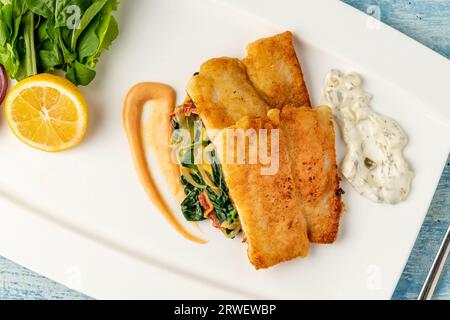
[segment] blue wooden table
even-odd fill
[[[345,2],[367,13],[373,13],[373,6],[378,6],[381,13],[381,20],[415,39],[446,57],[450,59],[450,0],[342,0]],[[0,256],[0,299],[87,299],[89,298],[32,272]],[[434,251],[439,244],[440,236],[450,219],[450,156],[442,178],[418,240],[414,248],[414,253]],[[429,266],[433,258],[432,256],[414,254],[406,266],[404,274],[394,295],[394,299],[416,299],[419,288],[425,274],[424,270]],[[450,258],[447,263],[435,294],[434,299],[450,299]]]

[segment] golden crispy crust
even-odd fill
[[[249,80],[244,65],[237,59],[223,57],[209,60],[202,65],[199,74],[193,77],[188,85],[187,92],[189,96],[193,101],[196,106],[201,117],[208,129],[223,129],[233,125],[240,119],[245,116],[254,117],[260,117],[265,116],[269,108],[262,98],[261,99]]]
[[[248,246],[248,256],[250,261],[256,269],[267,268],[282,262],[307,255],[309,244],[305,219],[301,214],[300,200],[295,188],[288,159],[285,136],[281,134],[279,138],[279,169],[275,175],[261,175],[261,169],[266,166],[259,164],[249,164],[249,156],[245,164],[235,164],[227,163],[225,155],[233,150],[238,153],[237,146],[226,146],[227,130],[240,128],[245,130],[252,129],[268,128],[269,136],[275,132],[271,129],[275,126],[266,120],[256,120],[242,119],[236,126],[221,131],[215,141],[226,181],[229,188],[231,197],[239,213]],[[247,139],[247,144],[244,148],[246,153],[262,141],[258,140]],[[271,144],[269,144],[269,155],[272,151]]]
[[[248,55],[243,61],[247,69],[248,76],[259,93],[271,107],[281,109],[288,104],[293,105],[298,107],[310,105],[310,100],[307,88],[304,79],[300,64],[295,51],[291,32],[284,32],[284,33],[268,38],[258,40],[247,47]]]
[[[341,198],[342,192],[339,185],[340,181],[337,171],[335,145],[335,136],[331,110],[327,106],[315,109],[305,108],[287,107],[282,110],[280,124],[281,128],[289,138],[287,142],[296,189],[301,199],[302,211],[307,221],[308,227],[309,240],[314,243],[332,243],[336,240],[339,227],[340,218],[344,210],[344,205]]]

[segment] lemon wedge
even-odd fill
[[[48,74],[42,74],[25,79],[18,83],[9,94],[6,100],[5,111],[7,122],[14,134],[24,143],[34,148],[48,152],[60,152],[72,148],[81,142],[85,134],[87,126],[87,104],[79,89],[69,81],[61,77]]]

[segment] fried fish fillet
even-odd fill
[[[287,146],[291,161],[291,168],[297,192],[300,198],[302,210],[308,225],[309,240],[314,243],[332,243],[336,240],[341,216],[345,208],[341,198],[342,192],[339,185],[340,181],[337,171],[335,144],[335,136],[331,108],[323,107],[315,109],[307,108],[286,107],[281,111],[280,122],[280,128],[288,138]]]
[[[289,163],[289,157],[287,153],[286,138],[283,134],[279,134],[279,130],[274,130],[274,125],[267,120],[251,120],[245,118],[232,127],[222,130],[214,141],[216,146],[226,182],[229,188],[231,197],[238,211],[248,247],[248,256],[250,261],[256,269],[267,268],[282,262],[307,255],[309,246],[306,223],[302,215],[299,196],[295,191],[295,187]],[[266,167],[258,160],[254,165],[250,159],[251,150],[258,150],[261,144],[271,141],[272,134],[276,134],[278,132],[279,144],[266,143],[268,154],[279,151],[278,171],[268,175],[262,175],[262,170]],[[249,134],[246,139],[246,144],[238,144],[236,139],[232,145],[225,143],[233,138],[227,133],[233,133],[237,129],[242,129],[246,132],[254,130],[255,135]],[[235,155],[242,151],[247,155],[244,163],[228,163],[227,157],[233,150]],[[258,136],[258,129],[268,129],[268,139],[264,140]]]
[[[248,75],[254,86],[260,95],[271,107],[281,109],[287,105],[291,105],[299,107],[306,106],[310,106],[310,99],[301,68],[293,43],[293,37],[291,32],[287,31],[278,35],[268,38],[261,39],[249,45],[247,49],[248,53],[247,57],[243,61],[246,67]]]
[[[270,108],[259,95],[249,80],[244,65],[237,59],[223,57],[212,59],[206,62],[201,66],[199,74],[195,75],[188,84],[187,91],[188,95],[193,101],[197,108],[197,110],[205,125],[209,130],[216,129],[220,130],[233,125],[240,119],[246,116],[253,117],[264,117]]]

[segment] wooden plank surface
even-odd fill
[[[450,59],[450,0],[418,0],[414,1],[398,0],[343,0],[347,3],[371,15],[379,13],[382,21],[424,44],[446,57]],[[417,240],[410,258],[393,296],[392,299],[417,299],[421,288],[438,249],[450,222],[450,155],[446,166],[432,203]],[[448,259],[434,295],[432,299],[450,299],[450,259]]]
[[[39,275],[0,256],[0,299],[15,300],[42,300],[46,299],[57,300],[66,300],[87,299],[89,298],[75,291],[69,289],[53,281]]]
[[[380,13],[381,20],[436,51],[446,57],[450,59],[450,0],[417,0],[413,1],[399,0],[343,0],[347,3],[369,14]],[[87,299],[87,297],[32,272],[0,256],[0,299]],[[418,252],[432,252],[440,241],[439,236],[450,216],[450,157],[449,163],[446,167],[417,244],[414,249]],[[433,257],[426,255],[418,255],[408,263],[404,275],[393,298],[402,299],[415,299],[417,290],[426,269]],[[435,295],[435,299],[450,299],[450,261],[448,261]]]
[[[417,299],[432,263],[439,248],[450,223],[450,155],[442,176],[431,206],[422,227],[408,262],[393,296],[395,300]],[[447,259],[444,269],[434,295],[432,299],[450,299],[450,259]]]
[[[450,0],[344,0],[343,2],[347,3],[364,12],[373,15],[375,10],[378,6],[381,20],[391,26],[448,58],[450,58]]]

